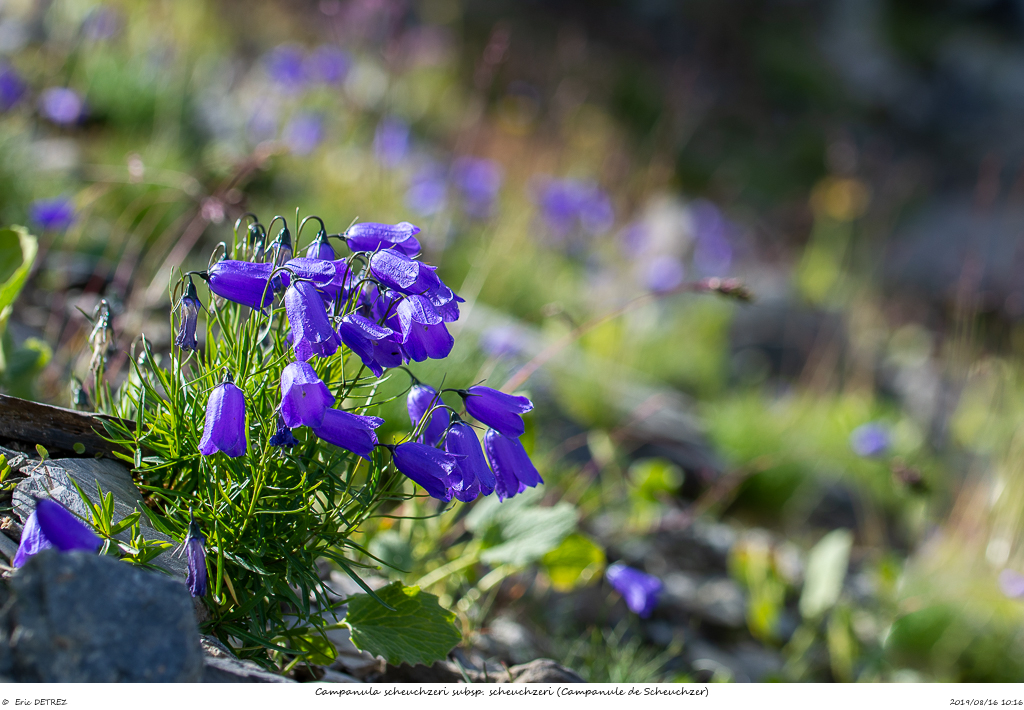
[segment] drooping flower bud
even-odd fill
[[[297,445],[300,443],[291,432],[291,430],[284,421],[283,417],[279,413],[277,421],[277,429],[274,435],[271,437],[269,442],[271,446],[282,448],[289,448]]]
[[[445,449],[448,453],[464,456],[458,464],[462,474],[462,483],[461,487],[453,483],[453,494],[460,500],[467,501],[475,497],[477,492],[488,495],[494,490],[496,482],[494,475],[487,465],[480,442],[474,429],[455,415],[455,420],[445,436]]]
[[[200,453],[208,456],[220,451],[231,457],[240,457],[247,451],[245,399],[244,394],[231,380],[230,376],[226,375],[225,380],[212,391],[207,403],[204,430],[199,446]]]
[[[284,302],[293,340],[293,349],[298,360],[307,361],[315,355],[322,357],[328,357],[336,352],[340,344],[340,338],[331,323],[321,296],[312,282],[293,279],[285,294]]]
[[[175,340],[176,346],[183,350],[197,350],[196,330],[198,319],[198,313],[201,306],[193,280],[189,277],[187,288],[179,303],[179,328]]]
[[[519,440],[505,436],[493,429],[489,429],[484,438],[484,447],[496,480],[495,490],[500,500],[510,498],[523,491],[527,487],[534,487],[543,481]]]
[[[192,596],[197,597],[206,596],[208,583],[208,573],[206,563],[205,538],[202,534],[198,524],[193,516],[190,521],[185,547],[187,563],[187,570],[186,583]]]
[[[336,257],[336,253],[329,243],[325,232],[320,231],[307,249],[305,256],[309,258],[328,261],[333,261]]]
[[[414,429],[419,426],[427,412],[437,405],[444,405],[434,387],[417,383],[412,386],[407,397],[407,407],[411,422]],[[417,441],[432,446],[436,446],[448,425],[449,418],[447,409],[440,407],[433,411],[428,422],[422,427],[420,435]]]
[[[292,241],[290,232],[286,224],[279,232],[275,240],[271,243],[270,248],[273,254],[273,262],[275,266],[279,266],[292,259],[293,253]]]
[[[458,392],[463,399],[467,412],[476,419],[508,437],[517,438],[526,431],[521,415],[533,409],[533,404],[527,397],[510,395],[485,386],[476,386]]]
[[[223,298],[249,307],[255,310],[262,310],[272,303],[274,292],[269,280],[274,266],[268,263],[260,263],[232,260],[222,260],[209,269],[205,277],[212,292]]]
[[[440,500],[449,501],[452,496],[452,478],[461,475],[457,472],[460,457],[441,451],[433,447],[414,442],[408,442],[395,446],[391,449],[395,465],[398,470],[426,490],[429,495]]]
[[[359,415],[336,409],[327,409],[322,422],[319,426],[311,427],[314,433],[321,439],[352,452],[368,461],[371,453],[378,443],[374,430],[383,424],[384,420],[379,417]]]

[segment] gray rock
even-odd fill
[[[217,658],[236,658],[235,654],[224,644],[214,636],[210,635],[200,635],[200,645],[205,656]]]
[[[576,672],[550,659],[541,658],[522,665],[514,666],[508,670],[514,683],[581,683],[586,682]]]
[[[152,540],[174,541],[153,529],[146,514],[147,509],[129,471],[124,466],[110,459],[84,459],[53,459],[43,463],[31,462],[22,466],[21,471],[29,476],[17,485],[13,495],[15,513],[23,523],[35,509],[35,496],[52,498],[83,518],[91,517],[74,486],[75,482],[93,503],[99,503],[97,484],[104,493],[112,493],[114,500],[114,522],[119,521],[137,510],[143,514],[140,521],[143,537]],[[184,558],[174,555],[170,550],[153,559],[153,563],[180,577],[185,577],[187,570]],[[129,541],[130,531],[124,531],[116,537],[123,541]]]
[[[183,583],[109,558],[79,552],[63,553],[47,549],[32,558],[10,578],[12,604],[6,620],[11,631],[10,646],[15,679],[30,682],[198,682],[203,676],[203,660],[191,597]]]
[[[293,680],[264,670],[254,663],[249,661],[243,661],[236,658],[207,656],[203,661],[204,666],[201,681],[205,683],[293,683]]]

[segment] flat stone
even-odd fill
[[[42,463],[30,462],[22,465],[21,471],[29,476],[17,485],[13,494],[13,503],[16,514],[24,524],[35,508],[35,497],[48,497],[60,503],[79,516],[89,520],[91,516],[74,485],[76,482],[93,504],[99,503],[97,484],[104,494],[112,493],[114,501],[114,522],[118,522],[137,510],[141,512],[140,526],[143,537],[149,540],[161,540],[175,544],[173,540],[152,528],[142,496],[125,467],[110,459],[69,458],[48,460]],[[188,571],[184,557],[173,555],[173,548],[156,557],[152,563],[179,577],[185,577]],[[126,530],[116,536],[120,540],[126,542],[130,539],[130,531]]]
[[[522,665],[514,666],[508,670],[514,683],[581,683],[586,682],[576,672],[550,659],[541,658]]]
[[[12,575],[9,582],[13,598],[5,621],[11,630],[10,647],[15,679],[28,682],[198,682],[203,676],[203,660],[191,597],[183,582],[106,557],[82,552],[59,553],[54,550],[43,550]]]
[[[291,683],[296,681],[267,671],[250,661],[243,661],[236,658],[206,656],[203,660],[204,665],[201,681],[205,683]]]

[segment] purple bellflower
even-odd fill
[[[69,125],[77,123],[82,117],[85,109],[84,101],[78,93],[72,89],[60,87],[51,87],[46,89],[41,93],[39,101],[40,110],[44,117],[54,123],[62,125]]]
[[[75,220],[75,210],[73,202],[65,197],[56,197],[54,198],[34,200],[29,207],[29,215],[32,221],[45,230],[62,230],[68,228]]]
[[[328,261],[333,261],[337,256],[332,246],[330,245],[325,233],[320,232],[307,249],[306,254],[306,258]]]
[[[1000,589],[1005,596],[1009,598],[1018,599],[1024,597],[1024,575],[1009,568],[1002,570],[998,578]]]
[[[422,443],[409,442],[390,447],[396,468],[402,473],[426,490],[431,497],[446,501],[451,500],[452,494],[451,486],[453,478],[462,474],[458,472],[458,457]]]
[[[220,451],[233,458],[244,455],[247,449],[245,399],[244,394],[232,381],[230,375],[225,375],[225,380],[212,391],[207,403],[204,430],[199,445],[199,451],[206,457]]]
[[[14,567],[20,567],[32,556],[45,549],[54,547],[61,551],[81,550],[95,552],[101,547],[102,541],[91,528],[60,504],[50,499],[39,499],[34,510],[26,522],[17,552],[12,562]]]
[[[277,429],[274,435],[270,438],[269,442],[271,446],[282,448],[289,448],[297,445],[300,443],[292,433],[291,429],[286,425],[282,416],[278,413],[277,425]]]
[[[889,448],[891,441],[889,430],[880,424],[871,422],[856,428],[850,435],[850,446],[857,455],[866,458],[876,458],[884,455]]]
[[[26,92],[27,86],[25,82],[14,68],[6,64],[0,64],[0,112],[4,112],[8,111],[20,102]]]
[[[510,395],[485,386],[476,386],[458,392],[464,401],[467,412],[476,419],[508,437],[517,438],[525,432],[525,426],[521,415],[533,410],[533,404],[527,397]]]
[[[284,368],[281,377],[281,390],[282,394],[280,413],[287,427],[297,427],[301,426],[316,427],[322,424],[326,413],[336,400],[314,370],[306,361],[292,362]]]
[[[477,490],[484,495],[488,495],[495,489],[496,478],[488,466],[479,440],[473,427],[461,420],[458,416],[454,415],[455,420],[445,436],[445,450],[449,453],[466,457],[458,461],[462,476],[462,485],[461,489],[453,482],[453,492],[456,498],[463,501],[470,500],[469,496],[473,489],[474,482]]]
[[[189,277],[187,288],[179,303],[179,329],[175,339],[175,345],[183,350],[197,350],[196,330],[199,310],[201,306],[193,280]]]
[[[270,283],[270,278],[273,268],[273,264],[231,260],[222,260],[210,268],[205,277],[213,293],[230,301],[248,306],[255,310],[262,310],[272,302],[274,293]]]
[[[484,447],[496,480],[495,489],[500,500],[510,498],[523,491],[527,487],[533,487],[544,482],[519,440],[505,436],[493,429],[489,429],[484,438]]]
[[[336,409],[328,409],[325,413],[321,424],[312,428],[313,432],[321,439],[347,450],[369,461],[371,453],[378,443],[374,430],[383,424],[384,420],[379,417],[359,415]]]
[[[435,359],[443,359],[449,355],[454,345],[454,339],[447,330],[442,317],[424,296],[409,296],[401,302],[389,321],[389,325],[399,333],[402,346],[407,358],[420,363],[428,358]]]
[[[340,338],[333,328],[327,313],[322,297],[312,282],[293,280],[285,293],[284,301],[289,324],[293,335],[293,349],[298,360],[307,361],[315,355],[326,358],[334,354],[340,344]]]
[[[187,562],[187,570],[186,583],[193,598],[206,596],[208,584],[208,573],[206,563],[205,538],[202,534],[198,524],[193,517],[190,521],[187,538],[184,544]]]
[[[621,594],[625,600],[628,608],[642,618],[648,618],[657,604],[659,595],[663,586],[660,580],[652,576],[620,563],[614,563],[607,568],[606,577],[613,588]]]
[[[683,282],[685,271],[683,263],[678,259],[671,256],[663,255],[653,258],[645,264],[645,284],[653,293],[665,293],[679,286]]]
[[[339,326],[338,333],[341,340],[350,350],[360,357],[362,361],[377,377],[381,377],[385,368],[399,366],[403,361],[403,354],[400,344],[393,338],[394,332],[388,327],[379,325],[359,314],[351,313],[342,318]]]
[[[420,228],[407,222],[402,222],[394,225],[375,223],[358,223],[349,228],[345,234],[348,247],[353,251],[375,251],[393,248],[409,257],[414,256],[419,253],[420,244],[414,237],[420,232]]]
[[[419,426],[428,411],[437,405],[442,405],[433,411],[428,422],[423,426],[420,436],[417,441],[434,447],[444,434],[449,422],[448,410],[443,407],[443,403],[436,390],[428,385],[415,383],[411,388],[407,397],[407,408],[413,428]]]
[[[711,201],[699,200],[692,205],[695,235],[694,264],[698,271],[705,275],[714,276],[722,276],[728,274],[733,259],[733,250],[728,237],[730,225],[719,209]]]

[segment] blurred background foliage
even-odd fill
[[[428,586],[460,614],[468,650],[511,660],[525,647],[574,665],[590,680],[1024,680],[1022,513],[1024,234],[1024,4],[1013,0],[821,0],[522,2],[463,0],[116,1],[8,0],[0,6],[0,219],[30,232],[0,231],[0,281],[26,280],[16,303],[0,285],[5,392],[87,410],[90,395],[73,384],[88,377],[90,320],[101,297],[111,304],[116,343],[106,372],[116,384],[139,332],[165,353],[170,344],[168,277],[173,269],[201,269],[240,213],[320,215],[335,233],[355,220],[421,225],[426,257],[467,301],[447,375],[427,362],[415,369],[424,382],[513,384],[537,401],[525,439],[547,482],[540,497],[522,496],[498,511],[489,499],[433,517],[420,500],[391,513],[427,519],[377,519],[365,530],[370,552],[385,563],[378,576]],[[612,561],[623,561],[663,579],[662,600],[650,620],[633,617],[601,575]],[[756,297],[752,304],[686,291],[686,284],[708,277],[739,277]],[[388,411],[382,441],[408,432],[401,400]]]

